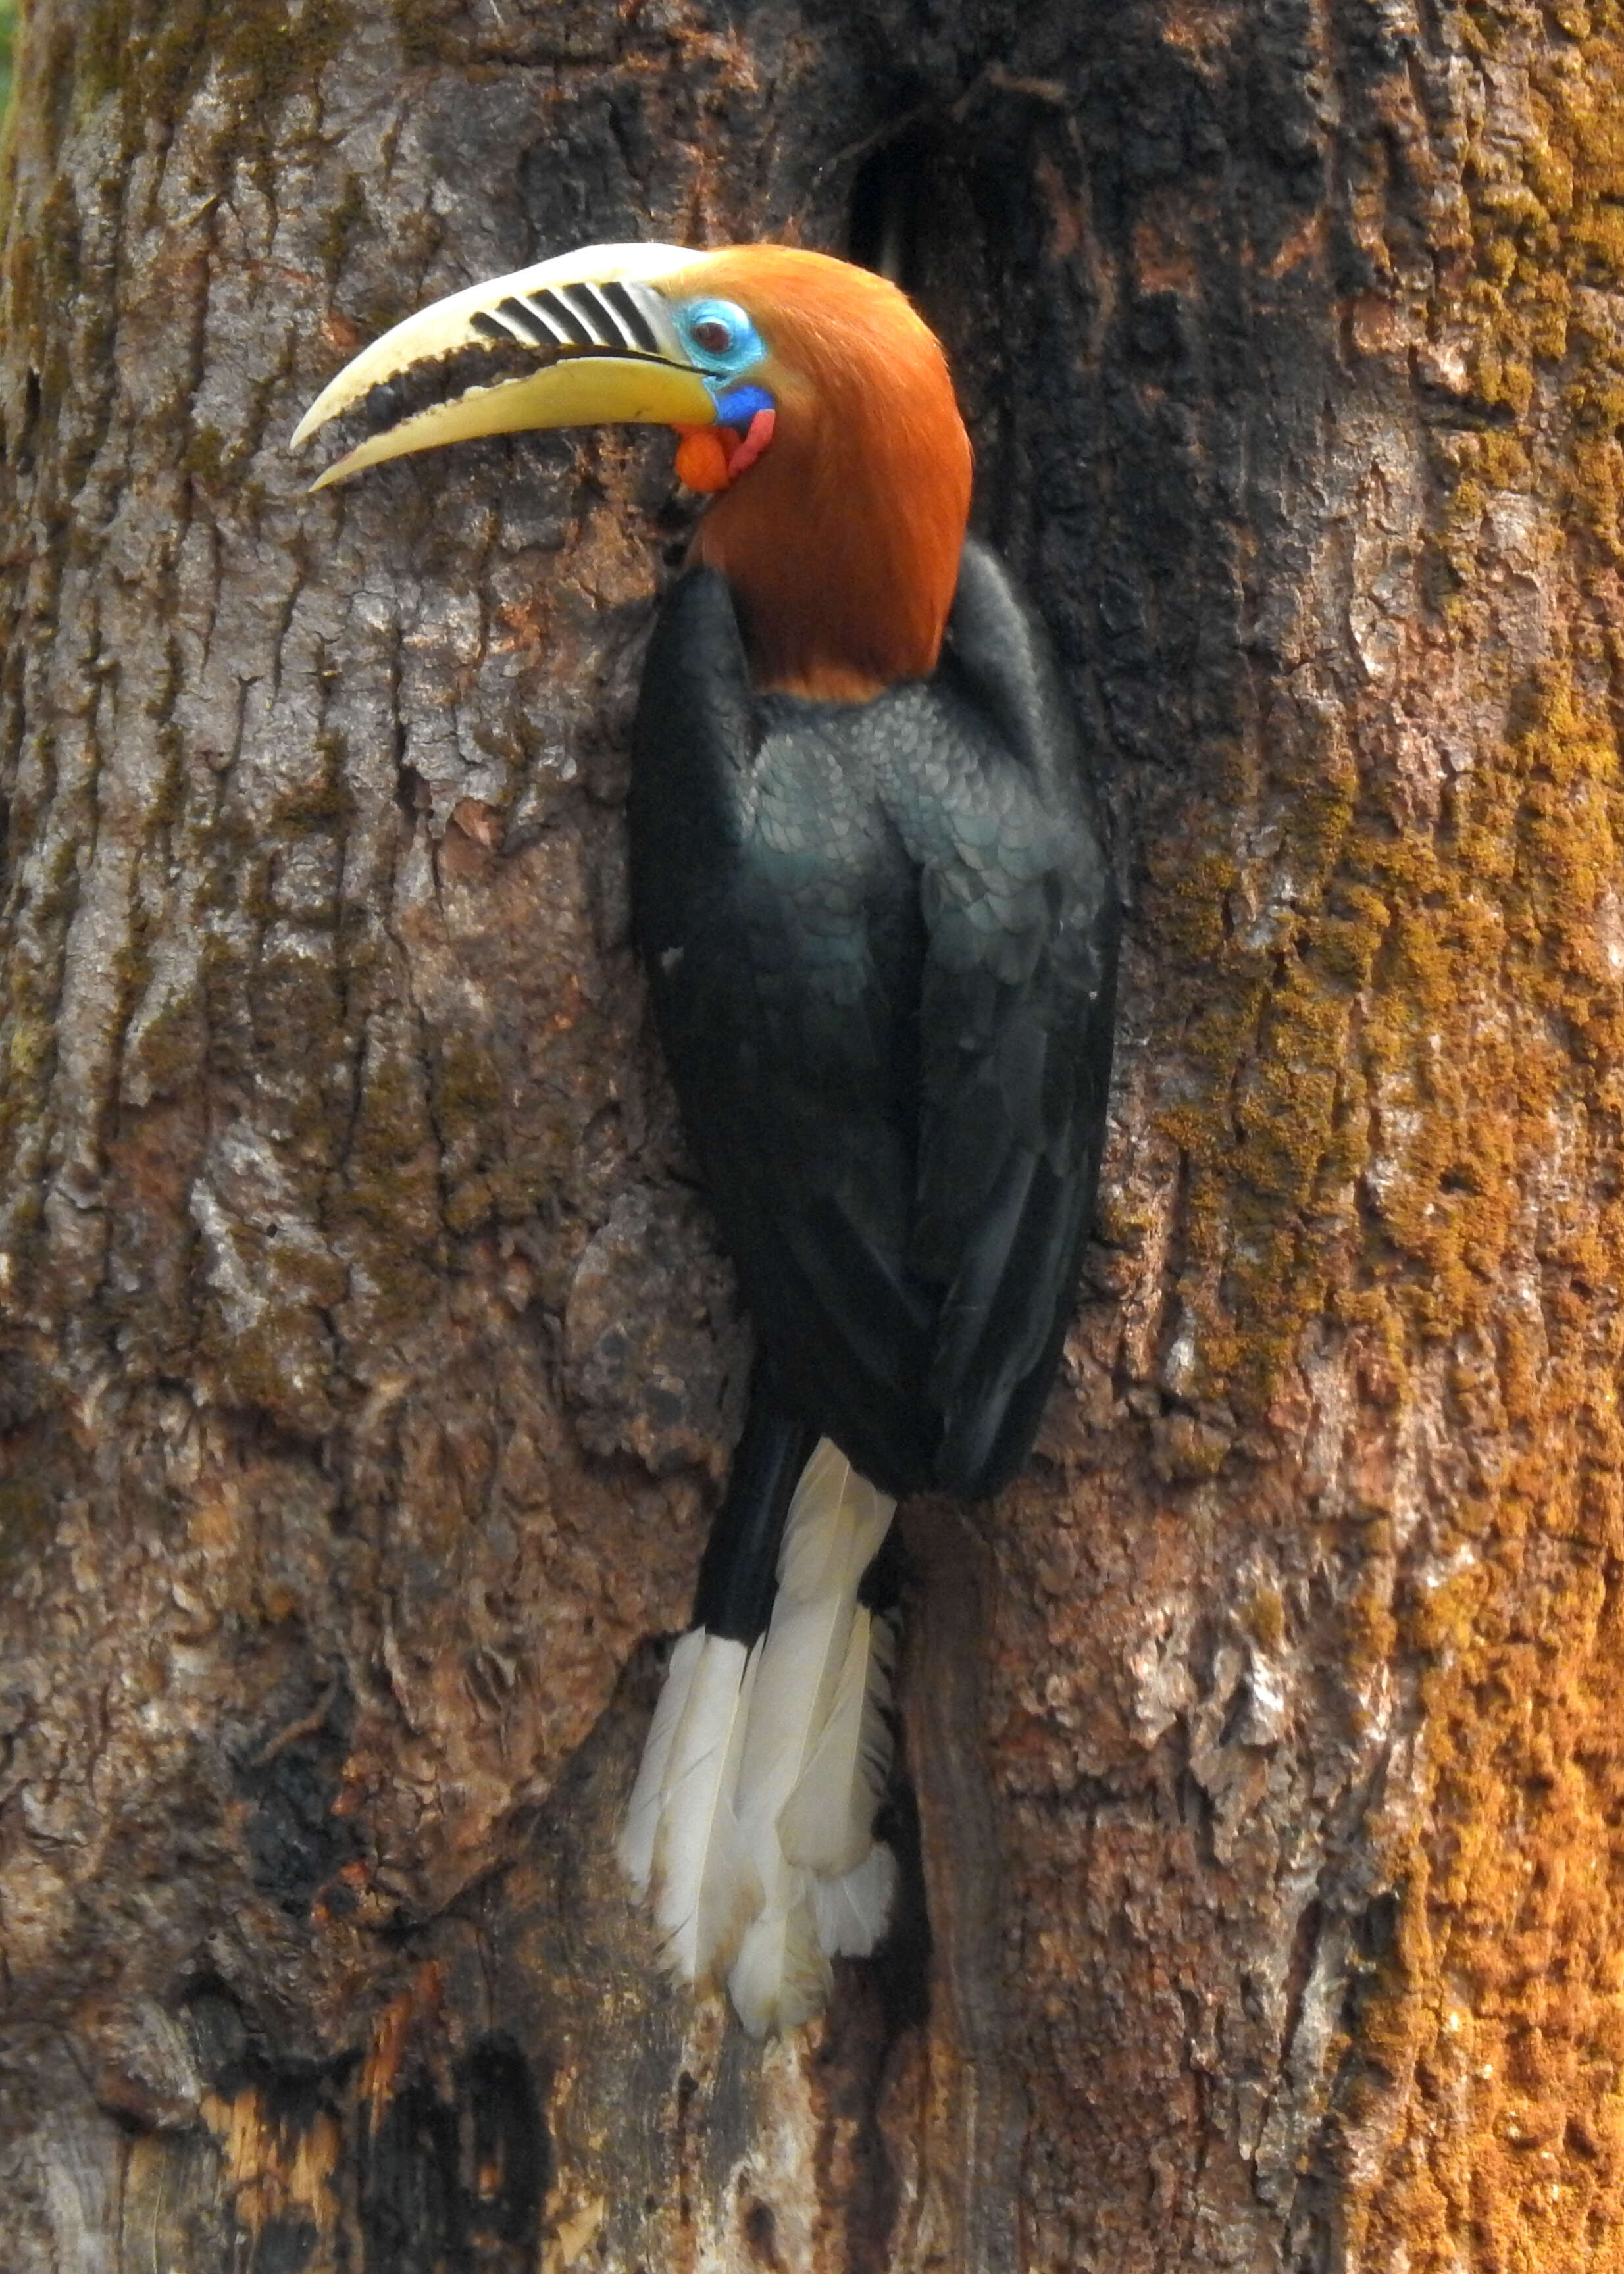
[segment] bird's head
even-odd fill
[[[364,413],[375,430],[320,477],[318,488],[388,458],[461,440],[526,429],[615,422],[666,424],[680,433],[677,471],[690,486],[715,493],[695,544],[696,555],[728,576],[760,685],[829,699],[863,699],[890,682],[933,670],[955,584],[969,501],[971,454],[940,344],[899,290],[879,276],[826,256],[778,245],[743,245],[707,252],[643,245],[591,247],[458,292],[408,318],[357,356],[326,388],[296,430],[295,445],[341,414]]]

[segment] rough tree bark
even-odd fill
[[[4,586],[0,1802],[4,2270],[557,2270],[1577,2269],[1624,2263],[1624,2013],[1620,1358],[1620,423],[1624,418],[1624,11],[1612,0],[1093,0],[1093,4],[545,0],[34,0],[20,59],[0,328]],[[687,1171],[627,943],[620,818],[628,712],[651,594],[682,546],[665,440],[605,436],[481,446],[310,501],[282,447],[297,410],[353,345],[429,295],[582,240],[784,235],[835,248],[892,227],[960,371],[979,454],[979,517],[1041,599],[1111,780],[1131,911],[1117,1110],[1097,1249],[1039,1459],[996,1508],[913,1507],[899,1836],[920,1864],[891,1957],[844,1973],[825,2024],[763,2050],[666,1986],[610,1864],[610,1836],[736,1419],[748,1341]]]

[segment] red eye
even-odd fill
[[[718,355],[726,353],[733,344],[733,328],[721,318],[706,316],[693,326],[693,337],[696,345],[707,352]]]

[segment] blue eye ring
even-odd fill
[[[736,304],[720,298],[704,298],[685,304],[673,312],[678,331],[695,364],[709,376],[732,380],[763,359],[767,350],[748,314]]]

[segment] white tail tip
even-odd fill
[[[618,1845],[620,1861],[638,1895],[650,1897],[673,1970],[702,1986],[726,1977],[742,2022],[755,2035],[800,2025],[827,2002],[833,1955],[867,1955],[885,1932],[896,1882],[895,1857],[872,1834],[892,1754],[888,1720],[891,1631],[856,1600],[859,1585],[883,1540],[894,1508],[824,1439],[807,1464],[790,1507],[778,1570],[779,1585],[766,1636],[751,1648],[694,1628],[675,1646]]]

